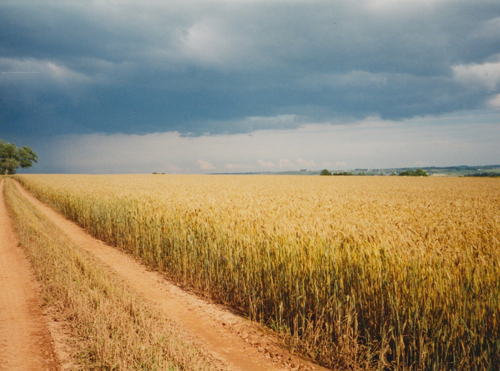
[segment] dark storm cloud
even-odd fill
[[[368,0],[359,2],[341,1],[142,1],[86,1],[45,2],[29,1],[4,2],[0,9],[0,135],[14,136],[29,133],[37,136],[74,133],[139,133],[175,131],[185,135],[244,133],[265,129],[290,129],[315,120],[333,121],[340,117],[362,118],[373,115],[393,119],[479,108],[500,92],[500,77],[493,73],[500,68],[500,5],[497,1],[450,1]]]

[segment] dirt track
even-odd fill
[[[275,338],[269,333],[263,330],[259,326],[233,314],[220,306],[209,303],[183,290],[166,280],[164,276],[156,272],[149,271],[130,256],[104,244],[90,236],[75,224],[67,220],[61,215],[35,198],[16,183],[18,190],[34,205],[53,222],[77,245],[93,254],[108,266],[120,277],[140,293],[150,302],[162,309],[170,318],[178,322],[186,330],[216,358],[228,365],[229,370],[253,371],[264,370],[326,370],[292,355],[278,346]]]
[[[3,194],[4,182],[2,178],[0,185],[0,370],[12,371],[17,370],[58,370],[58,365],[46,320],[40,308],[39,289],[33,276],[29,261],[20,247],[6,208]]]

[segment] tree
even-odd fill
[[[327,176],[332,175],[332,173],[326,169],[325,169],[321,171],[320,175],[323,176]]]
[[[414,171],[406,170],[399,173],[399,176],[420,176],[427,177],[428,175],[429,174],[420,168]]]
[[[9,143],[5,141],[0,139],[0,172],[5,175],[12,174],[16,173],[17,168],[30,168],[33,164],[38,162],[38,156],[30,147],[26,146],[19,148],[13,143]]]
[[[427,177],[428,175],[428,173],[423,170],[419,168],[420,169],[418,169],[414,172],[415,176],[422,176]]]

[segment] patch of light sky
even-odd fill
[[[325,168],[333,170],[345,170],[357,168],[384,168],[414,166],[445,166],[494,164],[500,162],[500,131],[494,115],[487,112],[482,114],[463,112],[439,118],[423,117],[401,121],[388,121],[374,117],[342,124],[320,123],[306,124],[296,129],[284,130],[259,130],[250,134],[210,135],[191,137],[182,136],[176,132],[157,133],[142,135],[109,134],[72,135],[55,137],[39,151],[44,164],[30,170],[30,172],[91,173],[145,173],[158,172],[188,174],[193,173],[226,173],[298,170],[302,169],[317,170]]]

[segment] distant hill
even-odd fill
[[[487,165],[475,166],[462,165],[458,166],[438,167],[437,166],[427,167],[419,167],[432,176],[446,176],[450,177],[469,176],[476,176],[480,177],[493,176],[500,176],[500,165]],[[417,169],[417,167],[402,167],[400,168],[368,169],[369,168],[343,169],[327,169],[333,173],[340,173],[347,172],[353,175],[378,176],[384,176],[397,175],[401,172],[406,170],[413,171]],[[303,169],[298,171],[266,172],[229,173],[214,173],[220,175],[224,174],[229,175],[313,175],[320,175],[322,170],[311,170]]]

